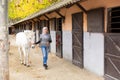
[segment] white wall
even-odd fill
[[[50,31],[51,36],[52,40],[51,47],[51,51],[52,53],[56,53],[56,32],[54,31]]]
[[[104,75],[104,37],[103,33],[93,33],[85,32],[84,35],[84,66],[86,69],[99,75],[102,76]]]
[[[72,32],[70,31],[63,31],[63,58],[68,60],[71,61],[72,61]]]
[[[37,43],[40,39],[40,37],[39,30],[36,30],[36,41]]]

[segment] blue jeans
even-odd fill
[[[48,47],[45,46],[41,46],[43,57],[43,64],[47,64],[48,56]]]

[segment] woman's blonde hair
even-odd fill
[[[44,30],[47,29],[48,31],[48,27],[43,27],[42,30],[42,34]]]

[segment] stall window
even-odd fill
[[[120,33],[120,7],[114,7],[116,8],[112,8],[108,9],[108,32],[111,33]]]
[[[58,18],[56,22],[56,31],[62,31],[62,18]]]
[[[41,26],[44,27],[48,27],[48,20],[41,20]]]
[[[30,22],[29,25],[30,26],[29,29],[32,30],[32,22]]]
[[[50,29],[51,31],[55,31],[56,27],[56,18],[52,19],[50,21]]]

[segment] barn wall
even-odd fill
[[[37,43],[40,39],[39,40],[40,35],[39,34],[39,30],[36,30],[36,41]]]
[[[62,36],[63,36],[62,40],[63,38],[63,58],[70,61],[71,63],[72,61],[72,14],[80,12],[80,10],[75,4],[73,7],[69,8],[65,8],[61,10],[61,14],[65,16],[65,22],[64,20],[62,27],[63,25],[62,29],[63,27],[62,31],[63,29],[62,33],[63,32]]]
[[[93,72],[101,76],[105,75],[104,74],[104,34],[102,33],[98,33],[84,32],[84,67],[92,72]],[[107,29],[107,8],[113,7],[120,6],[120,4],[118,3],[120,0],[90,0],[86,1],[80,4],[87,10],[94,9],[96,8],[103,7],[105,8],[105,12],[104,12],[105,14],[104,21],[105,33]],[[90,5],[93,4],[95,5]]]
[[[71,31],[63,31],[63,58],[68,60],[72,62],[72,35]]]
[[[105,29],[105,33],[107,29],[106,30],[107,26],[107,8],[120,6],[119,1],[120,3],[120,0],[88,0],[86,1],[85,1],[81,3],[80,4],[87,10],[96,9],[94,8],[104,7],[105,9],[105,19],[104,21],[105,25],[104,23]],[[90,5],[93,4],[95,5]]]
[[[65,16],[65,20],[63,24],[63,31],[72,31],[72,14],[77,13],[82,11],[75,5],[69,8],[66,8],[65,10],[65,8],[61,10],[61,13]]]
[[[120,3],[120,0],[89,0],[85,1],[81,3],[85,8],[85,9],[89,10],[94,8],[103,7],[107,8],[112,7],[120,6],[119,1]],[[90,5],[93,4],[95,5]]]
[[[72,14],[75,13],[80,12],[80,10],[75,4],[73,7],[69,8],[62,8],[60,11],[60,12],[64,17],[65,15],[65,20],[62,25],[62,39],[63,43],[62,48],[63,46],[63,52],[62,50],[63,54],[63,58],[68,60],[72,62]],[[52,41],[51,48],[51,52],[55,53],[56,51],[56,39],[55,32],[53,31],[51,31],[51,34],[53,42]],[[60,16],[54,12],[48,15],[50,18],[59,18]]]
[[[84,66],[87,70],[91,70],[90,71],[95,73],[101,76],[105,75],[104,74],[104,37],[103,33],[93,33],[85,32],[84,35]]]
[[[51,51],[52,53],[56,53],[56,32],[54,31],[50,31],[51,36],[52,40],[51,47]]]
[[[84,33],[84,54],[83,52],[84,56],[84,66],[86,69],[99,75],[102,76],[104,75],[104,37],[103,33],[93,33],[87,32],[87,16],[85,13],[83,17],[84,19],[83,23]],[[70,36],[71,33],[72,34],[72,15],[74,13],[81,12],[81,11],[75,4],[74,6],[68,9],[62,9],[61,12],[65,17],[65,22],[63,24],[63,56],[64,58],[69,60],[72,61],[72,42],[73,41],[71,40],[66,39],[67,36],[68,38],[68,34],[70,39],[71,36],[71,39],[72,39],[72,36],[71,34]],[[106,30],[107,26],[107,8],[113,7],[120,6],[120,4],[118,3],[120,0],[90,0],[80,3],[86,10],[89,10],[97,8],[104,7],[105,9],[104,22],[105,32],[107,29]],[[68,47],[67,49],[68,45],[66,42],[67,42],[71,43],[70,45],[69,43],[69,48]],[[71,48],[71,53],[69,50],[68,52],[68,48],[70,51]],[[93,4],[95,5],[90,5]]]
[[[66,47],[68,46],[65,45],[66,37],[69,36],[65,34],[67,30],[68,31],[69,31],[71,35],[72,33],[72,14],[76,13],[81,12],[80,8],[79,8],[75,5],[69,8],[64,8],[60,10],[60,13],[65,16],[65,22],[64,20],[62,27],[63,25],[63,57],[66,58],[67,58],[67,57],[72,55],[72,53],[67,54],[66,51],[67,51]],[[106,28],[107,24],[107,8],[109,7],[118,6],[119,5],[118,0],[114,1],[116,0],[90,0],[80,3],[86,10],[88,10],[101,7],[105,7],[105,24],[104,24]],[[84,19],[83,23],[84,27],[83,25],[84,31],[85,32],[87,32],[87,16],[88,15],[84,14]],[[48,15],[50,18],[55,18],[53,17],[59,18],[60,16],[54,12],[55,13],[52,13]],[[93,5],[90,5],[94,3],[97,3]]]
[[[56,31],[50,31],[51,36],[52,40],[51,47],[51,53],[57,54],[56,53]],[[46,15],[50,18],[59,18],[60,16],[54,12]],[[52,27],[50,24],[50,29]]]

